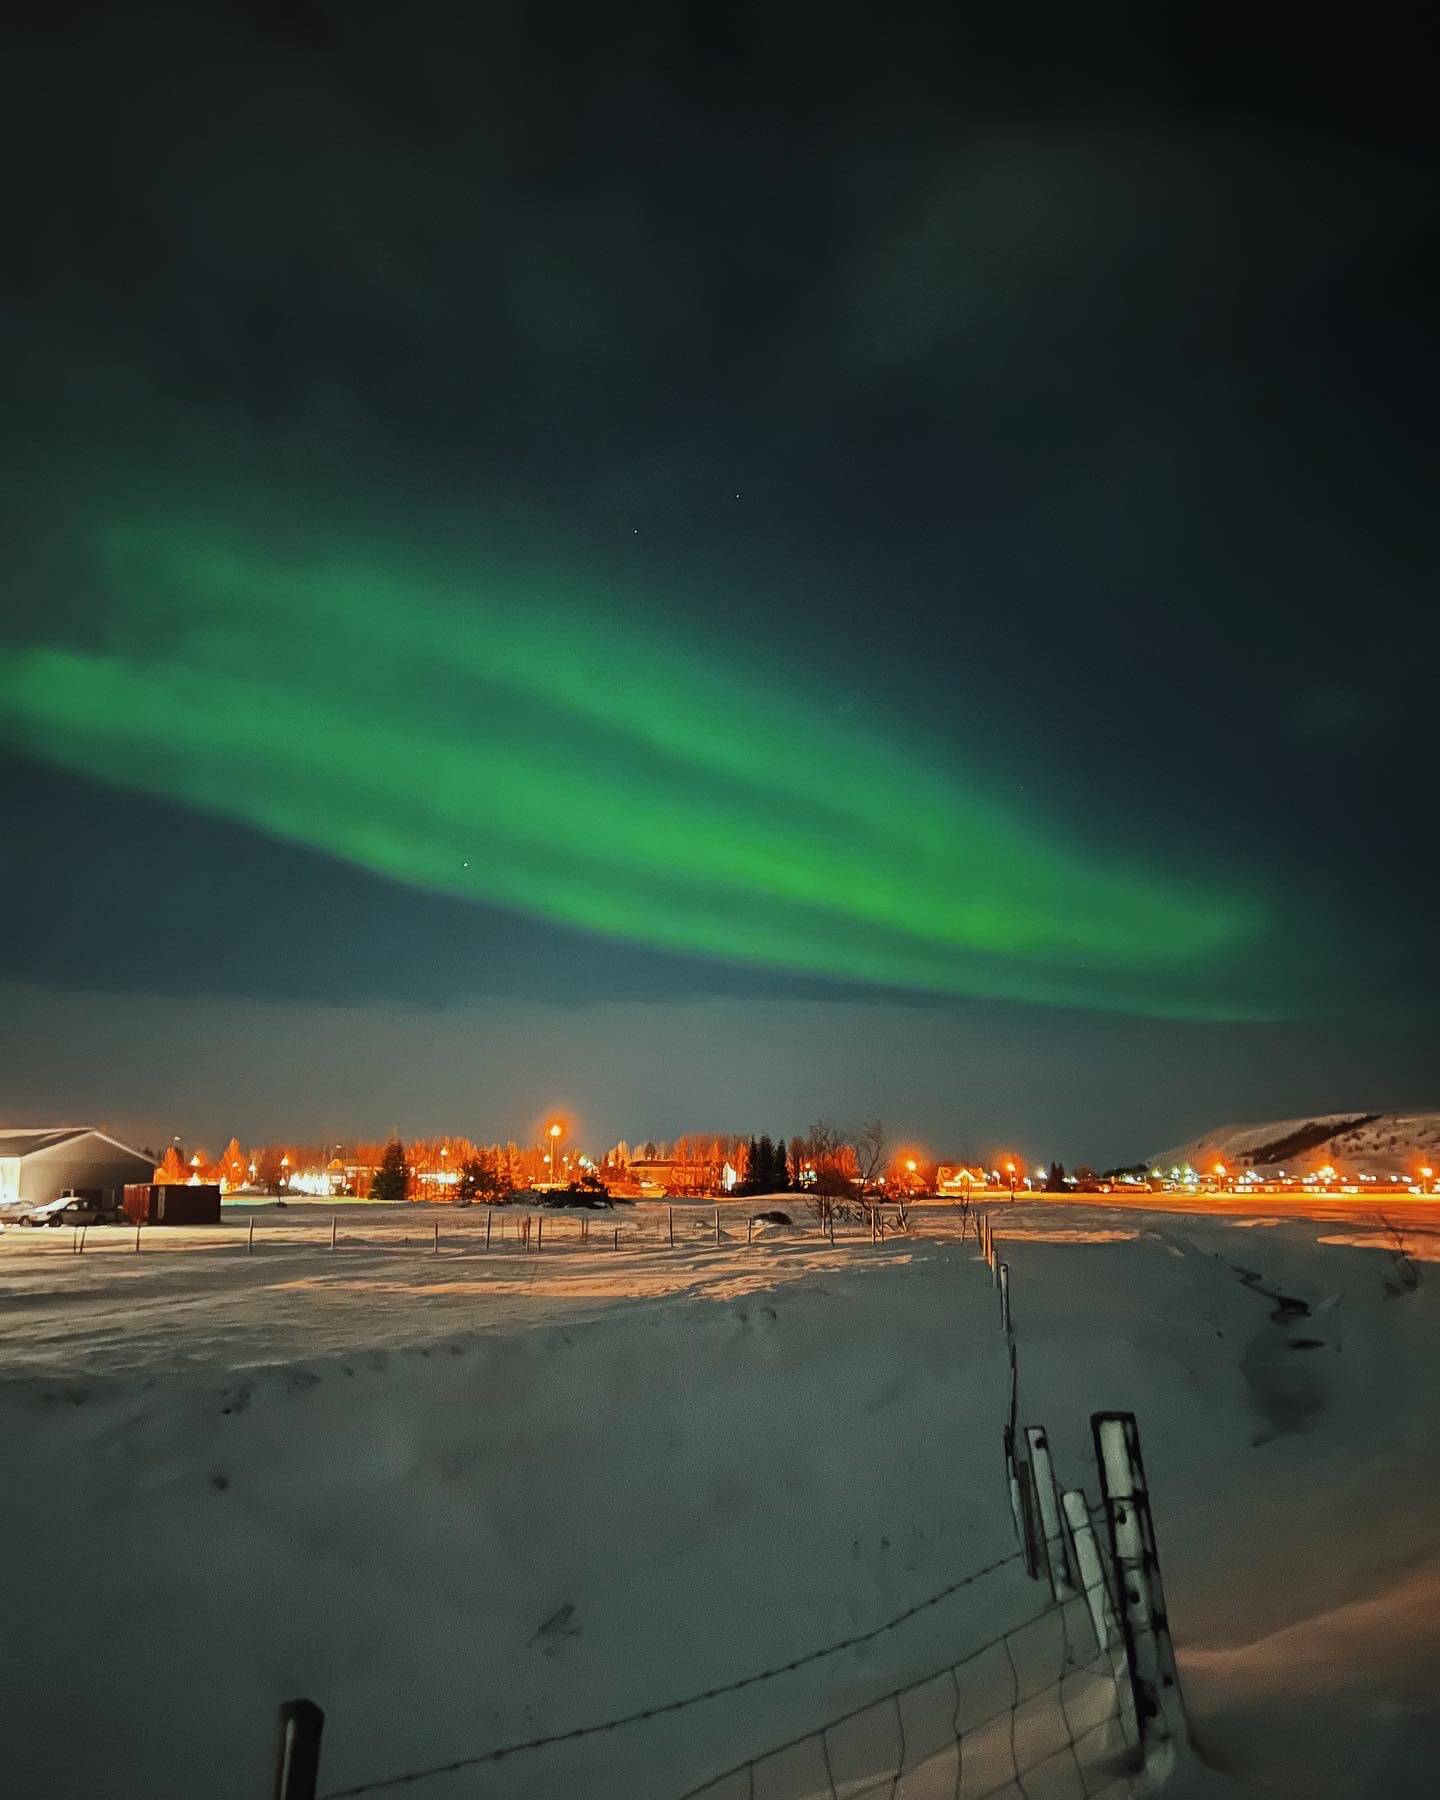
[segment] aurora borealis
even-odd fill
[[[1060,1120],[1098,1157],[1189,1137],[1211,1119],[1435,1102],[1432,711],[1437,622],[1430,439],[1438,375],[1426,261],[1436,222],[1428,97],[1407,61],[1316,21],[1303,44],[1257,20],[1244,59],[1215,22],[1009,19],[904,6],[884,23],[840,7],[823,35],[744,8],[639,6],[621,27],[575,9],[412,9],[403,44],[381,8],[222,2],[210,10],[81,7],[66,29],[37,15],[0,74],[0,124],[19,182],[4,317],[12,369],[0,501],[0,1016],[25,1021],[10,1109],[60,1114],[93,1032],[127,1043],[127,1008],[170,1010],[165,1058],[98,1066],[90,1110],[146,1120],[269,1080],[296,1120],[255,1119],[254,1136],[322,1129],[306,1110],[339,1033],[350,1059],[326,1076],[326,1129],[447,1128],[504,1136],[544,1098],[626,1132],[765,1127],[763,1103],[1027,1140]],[[411,1080],[386,1046],[423,1059],[429,1030],[448,1052]]]
[[[1141,871],[1103,865],[869,724],[842,723],[823,699],[769,691],[676,634],[655,641],[626,626],[618,606],[487,588],[478,596],[408,575],[328,559],[306,568],[250,562],[190,539],[175,546],[133,530],[112,540],[104,653],[39,646],[8,659],[0,679],[3,731],[15,747],[88,776],[157,793],[353,860],[393,879],[464,894],[643,942],[929,992],[1182,1011],[1228,1004],[1185,983],[1259,923],[1242,902],[1190,896]],[[283,670],[284,707],[275,711],[272,670]]]

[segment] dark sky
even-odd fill
[[[0,128],[9,182],[3,324],[8,354],[0,643],[0,1113],[41,1123],[82,1114],[152,1140],[448,1130],[521,1137],[558,1105],[593,1144],[699,1128],[783,1131],[873,1113],[940,1153],[1015,1141],[1030,1154],[1118,1160],[1231,1117],[1440,1102],[1433,1015],[1437,633],[1434,63],[1423,12],[1255,11],[1239,24],[1198,8],[848,8],[684,7],[338,5],[37,9],[0,64]]]

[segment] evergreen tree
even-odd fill
[[[1052,1161],[1048,1173],[1046,1185],[1048,1191],[1055,1192],[1065,1191],[1065,1172],[1063,1164]]]
[[[757,1192],[769,1192],[773,1188],[775,1164],[775,1145],[769,1134],[764,1134],[757,1140],[755,1160],[752,1165],[754,1172]]]
[[[404,1201],[407,1196],[409,1175],[405,1158],[405,1147],[399,1139],[392,1139],[385,1145],[380,1165],[371,1183],[371,1194],[373,1198],[386,1201]]]
[[[477,1200],[491,1201],[502,1195],[505,1185],[499,1154],[496,1150],[481,1150],[465,1160],[461,1167],[457,1193],[457,1200],[464,1205]]]
[[[785,1192],[789,1189],[786,1143],[782,1135],[772,1143],[768,1186],[772,1192]]]

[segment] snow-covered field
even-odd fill
[[[1015,1547],[999,1459],[1007,1364],[988,1275],[946,1208],[916,1214],[916,1232],[873,1246],[853,1229],[832,1248],[809,1222],[746,1239],[747,1207],[729,1205],[717,1245],[710,1209],[677,1209],[677,1247],[669,1248],[663,1206],[595,1216],[583,1247],[578,1219],[548,1219],[541,1254],[484,1231],[484,1212],[431,1214],[421,1209],[348,1208],[332,1252],[328,1210],[259,1213],[253,1255],[238,1216],[214,1233],[92,1232],[77,1256],[67,1233],[6,1231],[0,1243],[7,1354],[0,1394],[7,1574],[1,1647],[9,1787],[30,1796],[268,1795],[277,1703],[306,1693],[327,1709],[321,1792],[657,1705],[861,1633]],[[1440,1340],[1440,1274],[1400,1295],[1388,1252],[1323,1240],[1349,1234],[1302,1218],[1200,1217],[1039,1202],[995,1209],[1012,1279],[1025,1420],[1049,1426],[1062,1476],[1096,1493],[1087,1419],[1094,1409],[1135,1409],[1141,1421],[1177,1647],[1207,1768],[1184,1771],[1172,1790],[1367,1797],[1429,1792],[1440,1728],[1440,1445],[1433,1392]],[[1037,1590],[1013,1564],[875,1639],[683,1712],[400,1789],[425,1796],[679,1796],[715,1772],[935,1669],[1036,1610]],[[1280,1293],[1310,1308],[1275,1320]]]

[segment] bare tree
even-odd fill
[[[864,1123],[850,1138],[850,1144],[855,1161],[858,1182],[862,1196],[869,1188],[878,1184],[887,1160],[888,1145],[885,1130],[881,1121],[877,1117]]]

